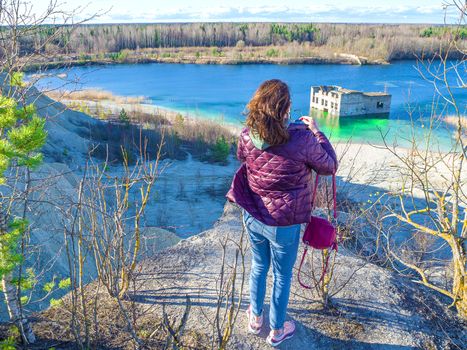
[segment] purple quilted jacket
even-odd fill
[[[274,226],[285,226],[309,222],[311,216],[312,178],[312,169],[321,175],[332,175],[337,169],[337,160],[335,152],[325,135],[320,132],[315,135],[303,125],[297,124],[291,124],[288,129],[290,138],[286,144],[269,147],[263,150],[256,148],[250,137],[248,127],[242,130],[238,144],[237,157],[243,163],[235,175],[230,189],[226,196],[228,200],[236,203],[247,211],[255,218],[267,225]]]

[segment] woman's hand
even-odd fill
[[[310,130],[314,133],[316,133],[320,131],[317,123],[312,117],[307,116],[303,116],[299,118],[299,119],[305,123]]]

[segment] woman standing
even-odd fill
[[[248,112],[246,123],[247,127],[242,130],[238,144],[237,155],[242,164],[235,176],[227,196],[229,200],[236,203],[244,209],[243,218],[250,239],[252,254],[252,265],[249,283],[250,291],[250,305],[247,311],[249,332],[256,334],[260,332],[263,322],[263,308],[266,290],[267,273],[271,264],[273,269],[273,285],[270,304],[269,321],[271,330],[266,341],[274,347],[294,335],[295,329],[294,321],[285,321],[294,264],[296,260],[300,237],[301,225],[310,221],[312,206],[312,169],[321,175],[332,175],[337,169],[336,155],[331,145],[314,120],[308,117],[301,117],[302,123],[289,123],[291,102],[288,86],[284,82],[275,79],[263,82],[257,90],[247,106]]]

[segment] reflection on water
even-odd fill
[[[393,119],[388,116],[380,116],[338,117],[316,110],[312,110],[310,115],[316,119],[321,129],[328,135],[331,140],[338,141],[346,141],[351,140],[365,143],[376,144],[381,144],[384,137],[389,144],[408,147],[412,141],[413,138],[421,142],[430,138],[430,142],[434,149],[440,148],[446,150],[451,147],[452,139],[452,132],[450,128],[441,121],[432,125],[437,137],[433,138],[433,131],[424,124],[423,119],[412,121],[405,119]]]
[[[359,139],[371,141],[381,136],[380,132],[387,132],[389,125],[389,116],[384,117],[380,116],[376,117],[372,116],[362,117],[341,117],[333,116],[323,112],[314,110],[309,114],[314,117],[323,131],[330,135],[331,138],[341,140],[346,140],[354,138],[358,136]]]

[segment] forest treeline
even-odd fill
[[[117,53],[123,50],[136,50],[150,48],[211,47],[226,47],[263,46],[297,44],[303,44],[335,50],[335,51],[380,58],[388,61],[397,59],[414,58],[414,54],[419,55],[429,55],[440,51],[447,35],[455,35],[465,44],[467,40],[467,27],[457,27],[402,24],[384,24],[278,23],[170,23],[166,24],[104,24],[72,26],[44,26],[39,30],[21,38],[20,50],[22,54],[37,52],[37,48],[42,48],[44,54],[96,54]],[[454,51],[450,55],[457,55]]]

